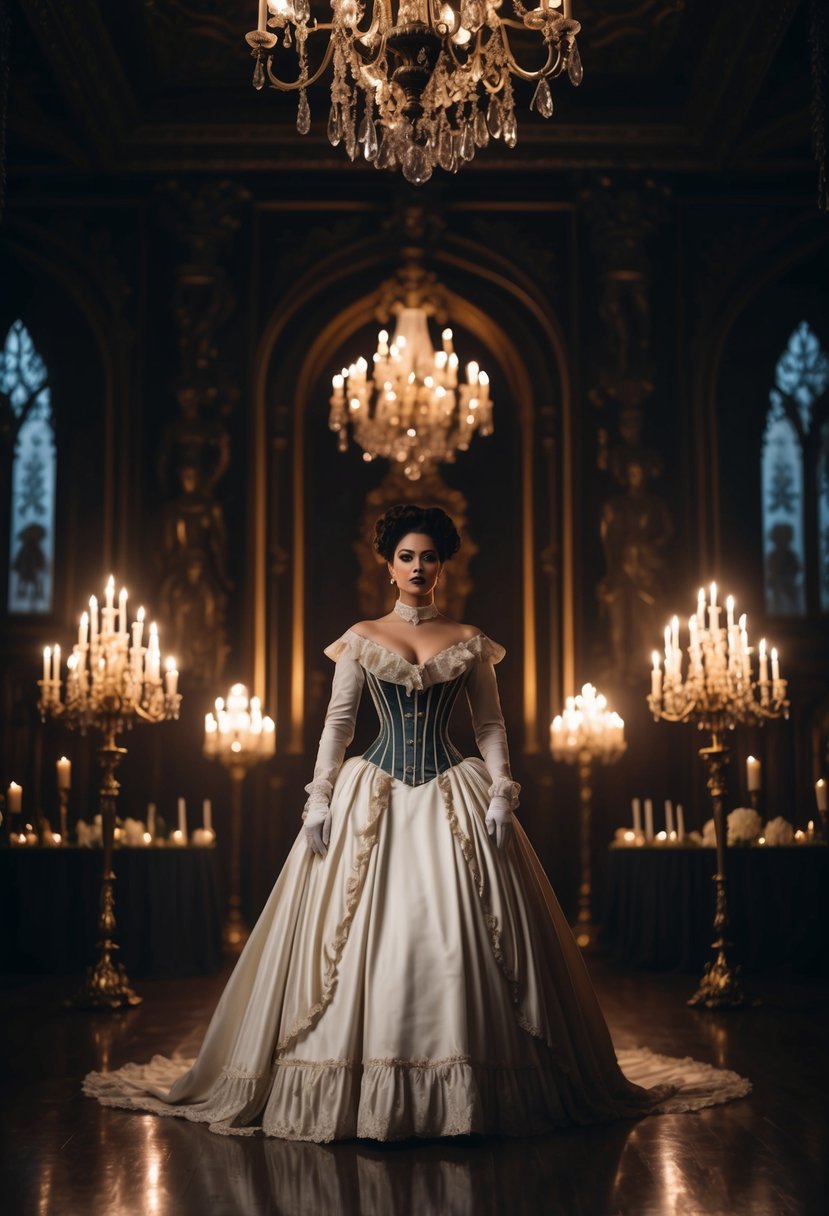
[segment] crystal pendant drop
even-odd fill
[[[471,127],[469,123],[465,121],[460,140],[459,151],[460,157],[465,161],[469,161],[474,158],[475,148]]]
[[[475,112],[473,127],[473,135],[476,146],[480,148],[486,147],[489,143],[490,135],[484,111],[479,108]]]
[[[362,119],[358,131],[358,143],[363,144],[366,138],[369,120],[371,119],[367,110]]]
[[[374,162],[376,168],[381,169],[392,168],[393,158],[391,146],[388,134],[384,133],[379,145],[377,155]]]
[[[366,125],[364,138],[362,140],[364,156],[367,162],[372,162],[376,160],[378,153],[378,142],[375,122],[369,119]]]
[[[253,75],[253,87],[258,90],[261,90],[265,84],[265,72],[261,58],[257,57],[257,59]]]
[[[346,152],[350,160],[355,161],[358,151],[358,142],[356,136],[354,120],[349,116],[344,115],[343,128],[343,140]]]
[[[515,118],[514,112],[510,111],[504,119],[503,128],[503,139],[506,145],[510,148],[514,148],[518,141],[517,122]]]
[[[335,147],[338,146],[342,138],[342,128],[340,116],[340,109],[337,103],[333,103],[330,110],[327,128],[327,134],[330,144]]]
[[[583,77],[583,68],[578,47],[574,40],[568,66],[568,74],[571,84],[576,87],[581,84]]]
[[[496,97],[492,97],[489,103],[487,114],[487,122],[490,133],[493,138],[500,138],[502,131],[502,119],[500,102]]]
[[[429,180],[432,174],[432,165],[424,148],[416,144],[412,144],[404,157],[402,169],[404,177],[413,184],[421,184]]]
[[[305,89],[301,89],[298,107],[296,125],[299,133],[305,135],[310,131],[311,120],[310,108]]]
[[[535,91],[531,105],[541,116],[548,119],[552,116],[553,110],[553,101],[549,85],[546,79],[542,78],[539,82]]]
[[[437,162],[441,168],[450,173],[455,156],[454,151],[453,138],[451,128],[447,125],[442,126],[438,139],[437,154]]]

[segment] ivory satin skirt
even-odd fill
[[[150,1063],[87,1076],[83,1090],[103,1103],[206,1122],[214,1132],[323,1142],[358,1137],[382,1140],[477,1133],[522,1136],[621,1117],[694,1110],[746,1094],[751,1085],[735,1074],[692,1061],[655,1056],[644,1048],[617,1056],[577,946],[533,849],[516,820],[510,845],[499,853],[484,827],[490,779],[481,761],[469,758],[423,786],[407,787],[360,757],[345,762],[333,791],[331,844],[324,860],[310,853],[300,833],[214,1013],[196,1061],[156,1056]]]

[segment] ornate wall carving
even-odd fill
[[[588,395],[599,413],[597,464],[602,472],[609,473],[618,486],[602,503],[599,526],[605,571],[597,586],[607,663],[605,678],[616,683],[639,683],[646,671],[643,660],[659,635],[668,571],[667,548],[674,529],[667,503],[647,486],[663,473],[662,456],[644,441],[645,405],[654,392],[656,371],[653,344],[653,265],[648,241],[667,216],[666,191],[652,180],[631,188],[604,177],[584,196],[597,278],[600,346],[595,363],[597,371]]]
[[[236,300],[223,263],[229,255],[247,193],[235,183],[209,181],[193,191],[176,181],[166,185],[161,220],[186,248],[186,257],[177,265],[171,310],[177,327],[179,362],[175,393],[180,414],[163,432],[157,468],[166,502],[162,514],[162,567],[161,600],[171,646],[187,679],[201,686],[213,685],[221,678],[228,650],[226,623],[228,596],[232,586],[227,563],[227,536],[223,507],[217,491],[231,460],[230,439],[224,422],[238,402],[239,390],[233,375],[220,359],[217,337],[235,310]]]

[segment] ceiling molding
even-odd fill
[[[797,9],[804,0],[730,0],[718,8],[718,19],[708,39],[692,84],[686,110],[686,120],[695,128],[697,140],[708,149],[711,167],[719,167],[725,162],[734,147]]]
[[[98,160],[105,164],[119,145],[123,143],[134,123],[137,109],[135,100],[94,0],[74,0],[69,4],[54,0],[19,0],[20,7],[26,17],[60,93],[74,113]]]

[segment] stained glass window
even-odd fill
[[[770,391],[762,454],[762,509],[764,548],[765,602],[769,614],[803,616],[807,611],[807,567],[815,555],[808,552],[806,521],[809,513],[816,512],[817,518],[820,601],[822,610],[829,610],[829,433],[814,416],[814,406],[829,385],[829,359],[806,321],[797,325],[775,367],[775,384]],[[807,488],[816,452],[814,499],[806,502]],[[816,442],[819,432],[823,440],[819,446]]]
[[[11,614],[40,614],[50,612],[53,604],[55,535],[56,453],[47,369],[22,321],[18,320],[11,325],[0,353],[0,391],[10,404],[15,433],[11,481],[8,610]]]

